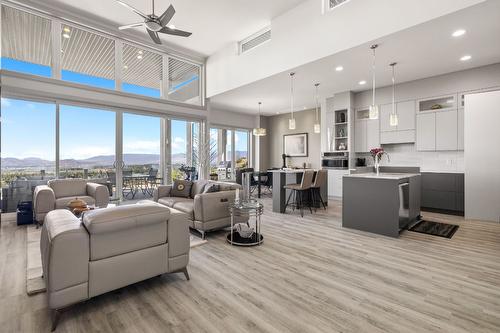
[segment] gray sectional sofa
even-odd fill
[[[163,185],[154,190],[154,201],[166,206],[176,209],[183,212],[188,215],[190,228],[198,230],[204,239],[206,231],[209,231],[230,226],[231,222],[229,209],[229,205],[235,201],[235,189],[241,189],[241,185],[235,183],[219,182],[204,180],[193,181],[193,183],[188,197],[180,197],[173,195],[172,185]],[[203,193],[205,188],[208,184],[216,184],[219,188],[219,192],[207,193]]]

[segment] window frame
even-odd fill
[[[69,81],[63,81],[61,78],[62,71],[61,66],[61,38],[62,26],[66,24],[87,32],[106,38],[110,39],[114,42],[115,52],[114,66],[115,68],[115,85],[114,89],[108,89],[91,86],[90,87],[107,91],[117,91],[136,96],[137,94],[125,92],[121,89],[122,82],[123,60],[123,44],[128,44],[134,47],[158,54],[162,56],[162,87],[159,99],[155,97],[149,97],[156,99],[164,100],[181,105],[206,107],[205,82],[205,64],[192,60],[188,58],[159,49],[127,38],[123,38],[79,22],[74,20],[66,19],[55,16],[34,8],[11,2],[0,1],[0,14],[4,6],[18,10],[50,20],[52,29],[51,34],[52,49],[51,60],[51,65],[52,79],[56,79],[65,82],[80,84]],[[168,61],[169,57],[178,60],[197,66],[199,70],[199,86],[200,104],[186,103],[168,99]],[[1,45],[0,47],[0,58],[1,56]]]

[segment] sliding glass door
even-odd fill
[[[112,196],[116,196],[116,112],[86,107],[64,105],[60,105],[59,110],[59,126],[60,130],[59,139],[59,178],[81,178],[104,184],[108,184],[110,190],[112,190]]]
[[[173,119],[170,122],[170,157],[171,165],[170,170],[171,180],[182,179],[188,179],[193,180],[198,179],[199,175],[200,127],[201,123],[183,120]]]
[[[249,153],[250,149],[250,139],[249,130],[225,128],[210,128],[210,138],[211,146],[214,151],[210,171],[212,177],[216,177],[220,180],[227,181],[235,180],[236,169],[246,168],[250,166],[250,157]]]
[[[18,202],[23,201],[31,201],[33,188],[38,185],[46,184],[48,180],[56,177],[56,144],[55,140],[56,130],[56,105],[51,103],[44,103],[21,100],[2,98],[1,103],[1,212],[15,212]]]

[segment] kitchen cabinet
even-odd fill
[[[416,126],[417,126],[416,134],[417,138],[417,151],[436,151],[436,114],[432,112],[429,113],[424,113],[416,115],[417,122]]]
[[[457,114],[457,110],[452,110],[450,111],[443,111],[435,113],[436,117],[436,150],[440,151],[449,150],[458,150],[458,124],[457,122],[458,118]]]
[[[343,176],[349,174],[349,170],[328,170],[328,196],[331,197],[342,197],[343,185]]]
[[[355,152],[369,152],[371,148],[376,148],[380,146],[380,133],[379,120],[377,119],[372,120],[368,119],[358,120],[355,123],[355,142],[354,144],[355,148]]]
[[[421,204],[422,208],[435,209],[445,211],[464,212],[464,173],[444,173],[422,172],[422,193]]]
[[[465,109],[462,108],[458,109],[458,118],[457,120],[458,126],[457,132],[458,130],[457,140],[458,140],[457,144],[458,150],[464,150],[464,110]]]
[[[390,116],[392,112],[392,104],[385,104],[380,107],[380,144],[387,144],[410,143],[415,142],[415,101],[405,101],[396,103],[396,110],[398,117],[398,126],[390,126]]]

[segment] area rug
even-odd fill
[[[458,229],[459,227],[458,225],[435,222],[423,220],[413,226],[408,230],[412,231],[446,238],[452,238],[452,237]]]
[[[40,250],[40,242],[41,228],[38,228],[34,225],[28,225],[26,229],[27,258],[26,263],[26,290],[28,295],[33,295],[47,291],[46,290],[45,282],[42,276],[43,275]],[[207,243],[207,239],[202,239],[194,235],[190,235],[190,248],[194,248]]]

